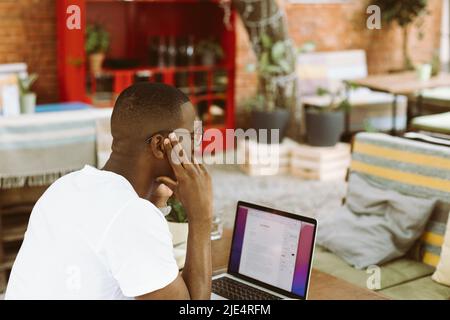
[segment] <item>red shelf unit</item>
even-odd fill
[[[87,68],[88,60],[84,50],[86,25],[96,23],[101,24],[111,35],[111,45],[106,57],[110,59],[133,59],[140,62],[140,67],[124,69],[104,69],[102,75],[108,75],[112,80],[112,94],[113,98],[125,88],[134,82],[136,74],[143,71],[150,75],[148,81],[158,81],[177,86],[176,75],[184,72],[187,76],[187,85],[183,89],[190,97],[194,104],[206,106],[204,122],[206,128],[213,127],[221,129],[234,128],[235,57],[236,47],[235,22],[236,14],[232,9],[228,26],[224,22],[224,11],[217,0],[136,0],[132,1],[114,0],[58,0],[57,5],[58,29],[58,73],[60,89],[60,100],[65,101],[81,101],[95,104],[96,80],[94,76],[90,76]],[[148,38],[153,37],[186,37],[191,35],[197,40],[213,37],[219,40],[225,56],[216,66],[204,66],[150,67],[145,64],[148,57]],[[77,5],[81,10],[81,30],[69,30],[66,25],[67,9],[71,5]],[[227,82],[226,87],[220,92],[213,91],[213,76],[219,70],[226,74]],[[210,107],[217,101],[221,101],[224,114],[222,123],[213,123]],[[194,78],[196,73],[204,73],[206,89],[200,93],[195,92],[196,86]],[[112,99],[110,105],[114,104]]]

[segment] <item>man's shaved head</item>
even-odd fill
[[[182,133],[187,131],[189,143],[195,127],[196,111],[186,95],[176,88],[164,84],[143,82],[139,82],[124,90],[118,98],[115,104],[111,120],[111,132],[113,137],[112,152],[103,169],[119,174],[128,179],[140,197],[148,198],[154,188],[161,184],[155,180],[159,177],[166,177],[176,180],[173,169],[169,161],[167,151],[164,147],[164,141],[168,136],[170,132],[180,133],[180,138],[184,137]]]
[[[127,149],[134,148],[145,147],[145,140],[155,133],[164,130],[176,130],[183,120],[182,106],[189,102],[189,98],[177,88],[159,83],[138,82],[129,87],[122,92],[118,98],[115,104],[111,120],[111,130],[113,137],[113,150],[119,146],[123,146]]]

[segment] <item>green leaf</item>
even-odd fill
[[[86,27],[85,49],[88,54],[99,53],[103,53],[107,51],[109,47],[110,43],[110,36],[108,32],[104,28],[99,25],[92,25]]]
[[[272,41],[270,37],[265,33],[264,33],[260,35],[261,39],[261,43],[264,49],[270,49],[272,45]]]
[[[269,53],[267,52],[263,52],[259,60],[259,68],[263,70],[266,69],[269,64]]]
[[[319,96],[324,96],[330,94],[329,90],[325,88],[321,87],[319,87],[318,89],[317,87],[316,94]]]
[[[284,56],[286,51],[285,44],[281,41],[279,41],[275,43],[271,50],[272,58],[272,59],[276,61],[282,59]]]
[[[275,65],[268,65],[266,68],[266,70],[268,73],[277,74],[281,73],[283,70],[281,67]]]
[[[278,63],[281,68],[285,73],[289,73],[291,72],[291,68],[289,64],[286,60],[282,60],[278,62]]]
[[[364,131],[368,132],[372,132],[373,133],[378,131],[372,124],[368,119],[365,119],[363,125]]]
[[[19,81],[20,92],[23,94],[25,94],[31,92],[31,88],[38,78],[38,75],[35,73],[33,73],[23,78],[20,78]]]
[[[351,110],[351,105],[348,99],[345,99],[338,105],[337,109],[347,112],[350,112]]]
[[[402,0],[404,1],[396,0],[372,0],[371,4],[379,6],[381,10],[383,20],[389,23],[396,21],[401,27],[405,27],[413,22],[420,16],[428,13],[426,8],[428,0]]]
[[[175,222],[187,222],[187,215],[183,206],[180,201],[172,197],[172,198],[169,199],[168,204],[172,209],[169,215],[167,216],[167,220]]]

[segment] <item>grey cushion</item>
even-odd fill
[[[351,265],[359,269],[365,268],[371,265],[378,265],[402,256],[407,252],[422,233],[435,204],[436,199],[425,199],[404,195],[392,190],[384,190],[375,185],[364,180],[364,178],[353,172],[349,179],[349,188],[346,205],[342,206],[335,214],[331,214],[324,219],[320,221],[318,232],[318,243],[334,253]]]

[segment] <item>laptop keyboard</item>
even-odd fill
[[[212,285],[212,291],[216,294],[230,300],[281,300],[281,298],[248,285],[230,278],[226,277],[222,277],[217,279],[213,280]]]

